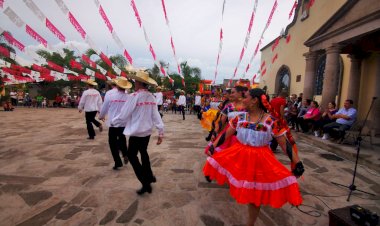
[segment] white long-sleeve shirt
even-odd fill
[[[186,106],[186,97],[184,95],[180,95],[178,100],[177,105]]]
[[[107,91],[107,92],[105,96],[104,102],[99,115],[99,118],[104,118],[108,113],[108,117],[106,123],[107,126],[110,127],[111,121],[120,113],[122,108],[127,101],[128,101],[129,95],[123,91],[121,91],[117,89],[115,90],[114,89]],[[111,127],[125,127],[127,123],[126,119],[117,124],[115,124]]]
[[[159,136],[163,137],[164,129],[164,125],[158,110],[155,98],[152,94],[145,89],[141,89],[136,92],[130,95],[128,102],[125,103],[121,110],[120,114],[115,117],[111,122],[111,126],[119,124],[127,120],[124,132],[125,136],[130,136],[145,137],[152,134],[153,125],[157,128],[159,132]]]
[[[79,110],[83,110],[86,112],[100,111],[102,104],[102,99],[100,93],[96,89],[90,88],[83,92],[78,107]]]
[[[163,96],[162,92],[158,92],[153,94],[155,96],[157,105],[162,105],[163,103]]]
[[[197,95],[195,97],[195,101],[194,105],[196,106],[200,106],[201,104],[201,96]]]

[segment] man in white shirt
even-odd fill
[[[194,110],[198,116],[200,114],[201,106],[201,96],[199,91],[196,91],[195,98],[194,106]]]
[[[96,114],[100,111],[102,104],[102,99],[99,92],[93,87],[98,86],[96,82],[90,79],[89,79],[85,82],[88,86],[88,90],[84,91],[82,95],[78,106],[79,112],[80,114],[83,110],[85,111],[85,115],[87,127],[88,135],[90,136],[86,139],[91,139],[92,141],[95,137],[95,132],[92,124],[94,124],[97,128],[98,126],[100,133],[103,129],[103,128],[100,122],[98,122],[95,118]]]
[[[133,86],[126,78],[122,77],[118,79],[113,79],[111,84],[115,85],[115,88],[106,92],[103,105],[100,112],[99,117],[100,120],[104,121],[107,114],[108,114],[108,118],[106,123],[109,128],[109,140],[108,138],[110,148],[115,164],[113,168],[115,170],[123,166],[119,153],[121,150],[124,160],[125,165],[128,163],[126,138],[123,133],[126,125],[126,120],[112,126],[110,126],[110,123],[116,115],[118,115],[124,105],[128,100],[129,95],[124,90],[129,89]]]
[[[163,103],[163,95],[161,91],[161,87],[158,86],[156,89],[156,93],[152,94],[155,96],[157,105],[158,106],[158,110],[160,113],[161,117],[163,116],[161,112],[161,110]]]
[[[150,85],[157,86],[156,81],[149,77],[149,74],[144,71],[140,70],[133,74],[129,74],[128,77],[135,80],[135,88],[136,92],[130,95],[130,97],[121,110],[119,115],[114,118],[111,122],[111,126],[127,121],[124,133],[125,136],[129,136],[129,141],[127,155],[137,177],[142,185],[141,189],[137,190],[137,194],[141,195],[147,192],[151,194],[152,190],[151,184],[157,181],[152,171],[148,154],[147,149],[152,131],[153,125],[158,129],[159,135],[157,145],[161,144],[163,138],[164,126],[163,122],[158,111],[155,97],[147,90],[149,84]],[[141,164],[137,156],[140,152],[141,160]]]
[[[186,101],[186,97],[184,95],[185,92],[183,90],[180,92],[181,94],[179,97],[177,105],[179,106],[179,110],[181,111],[183,116],[183,120],[185,120],[185,113]]]
[[[14,90],[10,92],[10,94],[11,102],[13,106],[17,106],[18,99],[17,101],[18,97],[17,92]]]

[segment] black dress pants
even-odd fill
[[[93,124],[97,127],[99,127],[101,124],[95,118],[97,111],[92,111],[94,112],[85,112],[86,123],[87,127],[88,134],[90,138],[94,138],[95,136],[96,135],[92,124]]]
[[[142,183],[143,187],[149,186],[151,182],[152,184],[153,179],[153,175],[151,167],[150,162],[149,156],[147,152],[147,148],[149,143],[150,138],[150,135],[145,137],[140,137],[130,136],[129,141],[127,155],[136,175],[137,179]],[[141,164],[137,156],[138,153],[140,153],[141,160]]]
[[[121,151],[124,158],[127,156],[127,148],[125,135],[123,133],[125,127],[110,127],[109,130],[109,144],[112,155],[115,162],[115,166],[123,166],[122,161],[118,152]]]
[[[179,111],[181,112],[183,116],[183,120],[185,120],[185,106],[181,105],[179,107]]]

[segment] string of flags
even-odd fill
[[[67,7],[63,0],[55,0],[59,8],[67,17],[69,21],[82,38],[96,53],[116,74],[106,70],[90,59],[90,57],[83,54],[81,58],[84,62],[80,63],[73,59],[69,63],[71,68],[82,71],[85,70],[86,75],[81,75],[69,69],[56,64],[50,61],[43,62],[49,69],[42,67],[41,63],[33,65],[36,70],[24,69],[8,63],[2,60],[0,64],[2,67],[10,69],[5,72],[15,78],[19,78],[24,74],[34,74],[38,73],[47,80],[52,80],[49,76],[60,79],[78,79],[71,76],[83,78],[90,76],[101,79],[110,79],[119,76],[126,77],[126,74],[119,68],[102,52],[98,50],[89,35]],[[46,48],[51,52],[52,50],[47,40],[41,35],[29,24],[23,20],[15,12],[11,7],[7,6],[3,12],[16,26],[24,31],[28,35]],[[29,9],[59,41],[66,42],[67,39],[64,33],[55,25],[45,15],[38,7],[33,0],[22,0]],[[105,8],[100,4],[99,0],[94,0],[98,12],[112,36],[116,44],[122,49],[123,55],[131,65],[134,63],[132,58],[117,34],[111,22],[107,16]],[[164,76],[169,78],[171,85],[175,81],[171,79],[164,67],[159,62],[151,42],[150,41],[136,5],[135,0],[131,0],[130,4],[134,12],[137,21],[144,34],[144,37],[155,64],[159,67],[160,71]],[[258,0],[255,0],[246,35],[231,81],[235,76],[247,49],[250,38],[258,3]],[[260,66],[259,74],[255,74],[252,80],[254,81],[259,75],[264,76],[271,67],[278,59],[280,53],[274,53],[280,42],[281,36],[276,38],[271,47],[273,54],[266,64],[265,60]],[[249,70],[254,59],[261,45],[266,31],[271,23],[272,18],[278,6],[277,0],[275,1],[267,21],[259,39],[253,54],[243,74],[243,79]],[[161,0],[162,8],[170,36],[170,43],[174,59],[176,60],[178,73],[181,77],[183,86],[185,86],[184,82],[184,78],[181,72],[181,68],[176,54],[176,50],[164,0]],[[219,46],[213,83],[216,81],[223,45],[223,23],[226,0],[224,0],[222,5],[221,24],[219,34]],[[7,32],[3,32],[3,37],[8,43],[21,51],[29,55],[25,45]],[[7,57],[14,58],[16,55],[5,48],[0,46],[0,54]],[[295,0],[289,12],[289,19],[292,17],[299,4],[297,0]],[[307,5],[307,9],[311,8],[316,0],[310,0]],[[291,42],[291,36],[289,33],[285,38],[286,43]],[[0,0],[0,8],[4,9],[4,0]],[[90,67],[86,69],[82,63],[86,64]],[[21,72],[21,75],[14,72]]]

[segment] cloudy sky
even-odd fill
[[[213,80],[216,66],[216,62],[219,46],[219,32],[221,25],[224,31],[223,46],[218,70],[217,83],[221,83],[224,78],[231,78],[240,56],[254,4],[254,0],[226,0],[223,22],[221,17],[223,0],[165,0],[166,8],[177,56],[180,62],[185,61],[192,67],[199,67],[202,71],[202,78]],[[143,31],[139,26],[129,0],[99,0],[113,27],[125,47],[133,59],[135,67],[151,68],[154,62],[144,37]],[[171,49],[169,29],[165,22],[161,0],[135,0],[141,19],[158,59],[169,63],[169,73],[176,72],[176,63]],[[122,51],[115,42],[102,19],[93,0],[64,0],[66,5],[93,41],[98,49],[109,55],[122,54]],[[61,48],[66,45],[60,42],[29,9],[22,0],[5,0],[0,16],[0,27],[11,32],[15,38],[28,47],[32,51],[41,47],[35,40],[25,33],[25,28],[18,28],[3,12],[8,6],[25,22],[42,36],[54,49]],[[34,0],[34,2],[46,16],[66,37],[67,43],[72,43],[81,51],[87,50],[88,46],[71,24],[66,16],[60,9],[56,2],[52,0]],[[250,40],[246,51],[237,73],[237,78],[241,77],[254,51],[267,20],[275,0],[259,0]],[[277,37],[280,33],[292,20],[287,17],[295,0],[279,0],[277,9],[274,14],[272,21],[264,36],[262,47]],[[246,78],[251,78],[259,68],[260,53],[255,58]],[[18,56],[30,61],[34,60],[30,55],[17,51]]]

